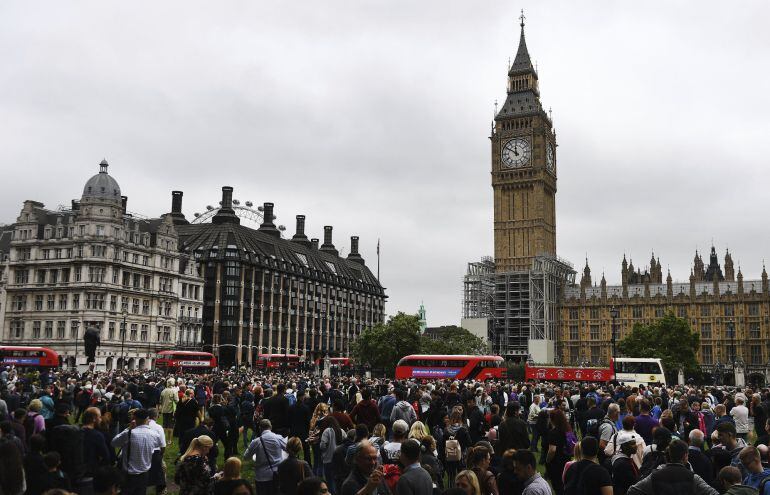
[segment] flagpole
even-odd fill
[[[380,279],[380,240],[378,237],[377,250],[377,276],[378,282]]]

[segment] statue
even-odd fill
[[[85,353],[87,357],[87,363],[95,362],[95,356],[97,347],[100,345],[100,330],[96,327],[88,327],[84,333],[84,341]]]

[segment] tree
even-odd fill
[[[676,317],[672,312],[660,319],[649,325],[636,324],[629,335],[618,343],[618,349],[625,356],[644,358],[660,358],[665,372],[675,374],[680,367],[687,373],[699,373],[699,368],[696,355],[699,344],[699,334],[692,331],[686,319]]]
[[[426,354],[456,355],[460,354],[477,355],[487,354],[489,350],[488,346],[483,339],[473,334],[465,328],[452,325],[440,327],[436,332],[438,339],[432,339],[423,335],[421,338],[421,353]]]
[[[378,324],[363,331],[353,343],[353,355],[356,362],[364,366],[384,369],[391,377],[399,360],[406,355],[419,353],[421,341],[418,316],[400,312],[383,324]]]

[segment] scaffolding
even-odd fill
[[[491,317],[494,298],[495,286],[494,276],[495,272],[495,264],[492,257],[485,256],[478,262],[469,262],[463,281],[462,318],[466,319],[473,318],[487,318]]]
[[[574,284],[575,271],[571,264],[554,256],[542,255],[534,258],[530,269],[526,271],[505,272],[496,274],[494,280],[494,309],[491,341],[494,352],[509,359],[522,361],[530,355],[530,340],[539,341],[552,347],[556,341],[559,318],[558,310],[561,293],[564,287]],[[554,354],[551,349],[548,354]]]

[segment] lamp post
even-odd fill
[[[123,320],[122,324],[121,343],[121,358],[120,356],[121,364],[121,370],[125,368],[125,360],[124,351],[125,339],[127,328],[127,323],[126,321],[128,312],[124,308],[122,312]]]
[[[612,354],[611,359],[614,359],[616,355],[616,332],[615,319],[619,317],[619,312],[615,306],[612,306],[610,310],[611,322],[611,338]]]

